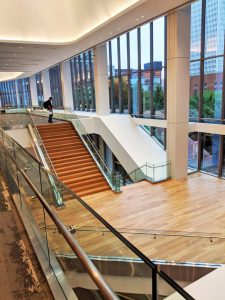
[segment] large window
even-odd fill
[[[78,55],[70,59],[71,74],[72,80],[73,102],[75,111],[76,110],[91,111],[95,111],[95,98],[94,85],[93,62],[93,51],[89,50]]]
[[[7,81],[5,82],[0,82],[0,107],[4,107],[2,108],[9,107],[17,107],[17,102],[16,89],[16,85],[15,81]]]
[[[140,117],[149,118],[166,118],[165,111],[166,101],[166,33],[165,16],[134,29],[127,33],[115,38],[108,42],[108,58],[110,102],[111,112],[124,113],[128,113],[136,115]]]
[[[29,78],[24,78],[22,79],[18,79],[17,82],[18,91],[19,101],[19,107],[30,107],[32,102],[31,101],[30,84]]]
[[[63,107],[63,100],[62,91],[61,78],[60,65],[57,65],[49,69],[49,73],[51,92],[51,96],[53,97],[54,101],[53,103],[54,107]]]
[[[38,73],[37,75],[36,73],[36,85],[37,89],[38,103],[39,106],[42,106],[44,101],[43,88],[43,82],[42,73]]]
[[[190,120],[201,122],[207,122],[220,123],[224,121],[225,117],[225,109],[224,64],[224,44],[225,22],[225,4],[224,0],[203,0],[195,2],[191,6],[191,51],[190,55],[191,59],[190,68]]]

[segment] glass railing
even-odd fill
[[[129,175],[134,182],[137,182],[145,179],[153,183],[155,183],[167,180],[168,179],[171,177],[171,163],[167,161],[167,162],[160,163],[156,164],[147,163],[144,165],[140,167],[129,173]]]
[[[59,269],[63,270],[69,284],[73,289],[78,299],[85,299],[84,293],[90,293],[93,297],[87,299],[117,299],[107,297],[99,292],[100,287],[96,282],[82,263],[78,254],[71,249],[71,245],[59,229],[58,223],[52,215],[56,215],[61,224],[65,224],[70,237],[83,249],[103,277],[120,299],[126,299],[127,295],[132,295],[132,299],[154,299],[163,299],[177,291],[181,294],[181,299],[193,299],[178,284],[157,268],[155,264],[143,254],[122,235],[75,194],[49,172],[24,149],[0,129],[0,166],[7,180],[12,195],[17,199],[19,209],[26,215],[31,227],[39,241],[49,263],[56,275],[60,273]],[[48,179],[49,174],[53,177],[64,203],[64,208],[59,210],[55,209],[54,197],[51,185]],[[88,226],[99,228],[103,231],[97,232],[92,230],[84,231],[79,230]],[[131,263],[134,259],[139,263]],[[168,290],[163,288],[168,284]],[[49,204],[54,206],[46,205],[45,200]]]
[[[123,184],[123,182],[122,175],[117,172],[114,171],[108,167],[103,157],[86,131],[81,121],[71,108],[66,108],[66,109],[58,111],[54,111],[54,118],[64,120],[68,120],[72,121],[73,124],[80,137],[94,160],[106,179],[109,184],[114,191],[116,192],[120,192],[120,189]],[[44,111],[45,112],[39,111],[41,112],[34,111],[35,115],[37,114],[46,116],[46,112]]]

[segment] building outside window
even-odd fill
[[[94,84],[93,61],[93,50],[89,50],[82,53],[70,59],[72,89],[73,93],[73,104],[75,110],[90,111],[95,111],[95,99]]]
[[[50,86],[51,90],[51,96],[53,97],[54,101],[54,107],[58,108],[63,107],[63,102],[62,89],[61,78],[60,65],[57,65],[49,69]]]
[[[14,80],[10,81],[0,82],[0,107],[4,108],[7,107],[17,107],[17,101],[16,88],[16,84]]]
[[[38,104],[39,106],[43,106],[44,99],[43,90],[43,80],[42,75],[41,73],[37,73],[35,78],[36,78],[37,95],[38,99]]]
[[[190,56],[191,60],[190,65],[190,109],[189,113],[190,121],[209,123],[224,123],[225,115],[225,102],[224,69],[224,52],[225,14],[225,0],[199,0],[191,5],[191,43]],[[203,171],[220,177],[224,177],[224,135],[205,133],[191,133],[189,137],[189,159],[188,164],[190,168]]]
[[[190,67],[190,120],[207,122],[208,120],[211,122],[217,123],[225,118],[225,98],[223,97],[224,91],[224,43],[225,21],[225,0],[199,0],[191,5],[191,47],[190,56],[191,60]],[[198,89],[194,88],[196,83],[199,88]]]
[[[30,83],[29,78],[22,78],[24,79],[18,79],[17,82],[16,80],[18,89],[19,105],[17,106],[22,107],[31,107],[32,105],[30,89]]]
[[[161,17],[155,21],[145,24],[107,42],[108,66],[110,103],[111,113],[125,113],[133,114],[139,117],[164,119],[166,116],[165,112],[166,102],[166,17]]]

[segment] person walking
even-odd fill
[[[48,119],[48,123],[53,123],[52,119],[53,117],[53,107],[52,102],[53,98],[52,97],[48,97],[50,98],[44,102],[44,109],[45,107],[48,111],[49,118]]]

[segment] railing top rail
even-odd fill
[[[145,167],[154,168],[161,167],[169,165],[171,165],[171,162],[169,161],[163,161],[165,162],[155,163],[156,164],[147,162],[141,166],[137,167],[137,168],[130,172],[129,172],[128,176],[129,175],[133,173],[136,172],[140,169]]]
[[[35,135],[38,140],[39,138],[39,141],[41,141],[42,146],[44,150],[46,157],[47,155],[48,163],[50,164],[52,171],[53,169],[54,174],[56,174],[56,172],[50,158],[46,149],[43,142],[41,137],[39,133],[35,123],[32,117],[32,114],[30,113],[30,109],[28,109],[26,110],[29,115],[30,119],[31,119],[31,123],[35,131]],[[46,161],[45,162],[45,164],[43,161],[44,166],[48,165]],[[44,158],[42,159],[46,160]]]
[[[214,239],[225,239],[225,236],[224,236],[219,233],[212,233],[212,234],[201,232],[195,233],[197,232],[193,232],[173,231],[159,231],[142,229],[138,229],[120,228],[117,227],[118,232],[122,234],[128,234],[147,235],[157,237],[155,236],[175,237],[199,238]],[[76,227],[77,232],[78,231],[85,231],[104,232],[110,232],[104,227],[83,226]]]
[[[69,107],[64,109],[67,110],[70,112],[71,116],[72,115],[78,120],[80,128],[81,127],[83,131],[83,133],[88,140],[88,141],[91,145],[95,151],[101,161],[106,169],[109,173],[109,174],[113,172],[112,171],[107,165],[101,155],[99,151],[96,147],[94,143],[93,143],[85,129],[84,125],[82,123],[77,115],[72,109],[71,107]]]
[[[105,299],[111,299],[120,300],[117,296],[111,289],[104,280],[102,276],[98,270],[91,261],[75,239],[74,239],[72,235],[62,221],[58,217],[51,208],[49,204],[45,201],[44,197],[39,192],[30,180],[26,173],[21,169],[16,161],[12,156],[6,147],[3,145],[4,149],[8,154],[10,158],[16,166],[17,170],[24,178],[43,206],[57,227],[60,232],[66,240],[72,249],[76,254],[82,262],[90,276],[96,284],[103,295],[104,295]]]

